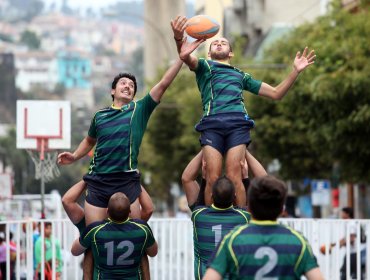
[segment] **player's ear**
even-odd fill
[[[115,93],[115,89],[111,89],[111,95],[113,96]]]
[[[231,50],[229,53],[229,58],[231,58],[235,55],[234,54]]]

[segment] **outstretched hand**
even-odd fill
[[[205,39],[199,39],[195,41],[191,42],[187,41],[187,38],[183,38],[185,39],[183,40],[180,52],[180,59],[183,60],[187,58],[193,51],[199,47],[199,45],[205,41]]]
[[[184,35],[185,28],[187,27],[187,18],[184,16],[178,16],[173,20],[171,21],[171,25],[174,35],[174,39],[179,42],[180,41],[182,42]]]
[[[308,48],[306,46],[302,54],[298,51],[294,60],[294,66],[295,70],[299,73],[309,66],[310,65],[314,63],[315,61],[316,56],[314,50],[311,50],[307,56]]]
[[[59,154],[57,159],[57,163],[61,165],[67,165],[73,163],[75,160],[75,158],[73,154],[69,152],[64,152]]]

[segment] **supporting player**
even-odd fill
[[[92,223],[86,229],[81,237],[73,242],[71,251],[73,255],[77,256],[81,254],[88,248],[92,249],[94,257],[94,275],[93,279],[141,279],[140,272],[140,262],[144,253],[152,257],[156,256],[158,251],[158,247],[151,230],[145,221],[137,219],[133,219],[129,218],[130,208],[130,202],[126,195],[122,193],[114,193],[109,200],[107,212],[109,216],[107,220]]]
[[[200,141],[203,151],[203,156],[206,162],[207,176],[207,183],[205,191],[205,200],[207,205],[212,204],[211,193],[211,187],[217,178],[221,175],[223,158],[225,156],[225,173],[235,184],[237,196],[237,204],[241,207],[246,206],[246,195],[242,184],[240,160],[243,160],[246,147],[251,141],[250,136],[250,129],[254,127],[254,121],[248,116],[243,97],[243,89],[254,94],[276,100],[282,99],[296,80],[299,74],[310,65],[314,63],[315,57],[314,51],[308,52],[308,47],[304,49],[303,53],[297,52],[290,74],[278,86],[274,87],[258,80],[253,79],[251,75],[240,70],[230,65],[230,61],[233,56],[232,48],[228,40],[224,38],[215,39],[211,44],[208,54],[210,59],[198,58],[191,54],[194,50],[193,46],[187,42],[183,32],[187,18],[180,16],[171,22],[175,40],[180,57],[196,75],[196,79],[201,95],[204,114],[201,120],[196,126],[196,130],[201,133]]]
[[[195,279],[201,279],[205,272],[207,263],[213,252],[222,238],[224,236],[237,225],[246,224],[250,221],[250,215],[247,211],[233,207],[233,203],[235,198],[235,188],[232,182],[227,177],[223,176],[216,181],[212,188],[212,196],[214,203],[210,206],[199,206],[192,209],[193,234],[194,246],[194,273]]]
[[[62,198],[62,203],[65,210],[68,216],[72,222],[78,229],[81,235],[84,229],[86,228],[85,223],[85,213],[83,208],[78,204],[78,200],[82,194],[86,189],[86,183],[82,180],[81,180],[70,188],[64,195]],[[141,208],[141,219],[147,222],[151,216],[153,212],[153,204],[151,199],[149,195],[141,185],[142,191],[139,197],[139,201]],[[88,258],[84,258],[83,269],[84,279],[92,279],[93,271],[93,263],[91,258],[87,257]],[[149,274],[149,264],[143,264],[142,268],[143,274],[147,277],[144,279],[150,279]],[[147,262],[147,258],[145,258],[144,262]]]
[[[218,280],[222,279],[227,275],[232,279],[299,279],[304,274],[308,280],[319,280],[324,279],[318,267],[317,262],[307,241],[301,234],[286,226],[279,224],[276,220],[283,209],[287,193],[287,189],[284,183],[271,176],[257,177],[252,180],[248,191],[249,209],[252,215],[252,220],[249,225],[238,226],[225,236],[217,250],[210,261],[209,266],[203,279],[208,280]]]
[[[187,198],[188,204],[190,208],[194,208],[197,206],[201,206],[205,205],[204,196],[204,191],[206,184],[206,164],[202,157],[203,154],[202,149],[189,163],[184,170],[182,174],[182,186]],[[251,170],[254,177],[259,177],[267,175],[266,171],[263,167],[256,159],[247,149],[246,151],[245,160],[240,162],[241,167],[242,171],[242,178],[243,184],[246,190],[248,189],[249,185],[249,178],[248,169]],[[200,169],[202,169],[202,179],[200,185],[197,181],[198,174]]]

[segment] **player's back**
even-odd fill
[[[250,218],[250,214],[244,210],[232,207],[221,209],[213,205],[209,207],[196,207],[192,214],[193,228],[194,250],[195,263],[196,263],[195,273],[199,272],[200,276],[203,276],[208,261],[218,244],[227,233],[228,233],[236,226],[249,223]]]
[[[253,221],[247,226],[242,226],[236,229],[228,236],[228,240],[220,246],[228,246],[230,254],[236,256],[234,269],[231,269],[232,279],[264,279],[264,277],[271,279],[300,279],[300,276],[313,267],[317,266],[316,261],[309,245],[302,235],[290,228],[271,221],[265,221],[259,222]]]
[[[92,228],[89,226],[83,239],[84,242],[91,242],[91,246],[94,257],[94,279],[140,279],[139,270],[141,259],[146,248],[151,246],[155,241],[150,228],[144,221],[128,219],[126,222],[117,223],[110,220],[98,223],[94,223]]]

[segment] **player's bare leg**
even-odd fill
[[[92,223],[97,221],[101,221],[107,218],[107,208],[98,207],[88,203],[88,202],[85,201],[85,206],[84,204],[85,211],[85,215],[86,225],[88,225]]]
[[[246,194],[245,189],[242,182],[242,172],[240,162],[245,160],[245,156],[246,148],[245,143],[234,147],[228,150],[226,154],[226,164],[225,162],[226,175],[234,184],[236,192],[236,202],[237,206],[242,207],[246,207]]]
[[[85,215],[86,225],[88,225],[94,222],[103,220],[107,218],[107,208],[103,208],[94,206],[85,201],[85,206],[84,204],[85,211]],[[92,249],[90,249],[86,251],[84,258],[83,266],[84,280],[91,280],[93,276],[93,256],[91,250]]]
[[[84,253],[83,266],[83,279],[86,280],[92,280],[93,278],[93,270],[94,265],[93,261],[93,257],[91,249],[89,249]]]
[[[212,187],[215,181],[221,176],[222,166],[222,159],[223,161],[222,155],[218,150],[210,146],[207,145],[202,147],[203,154],[203,158],[205,162],[206,168],[206,180],[207,182],[204,195],[205,197],[205,204],[209,207],[212,203]]]

